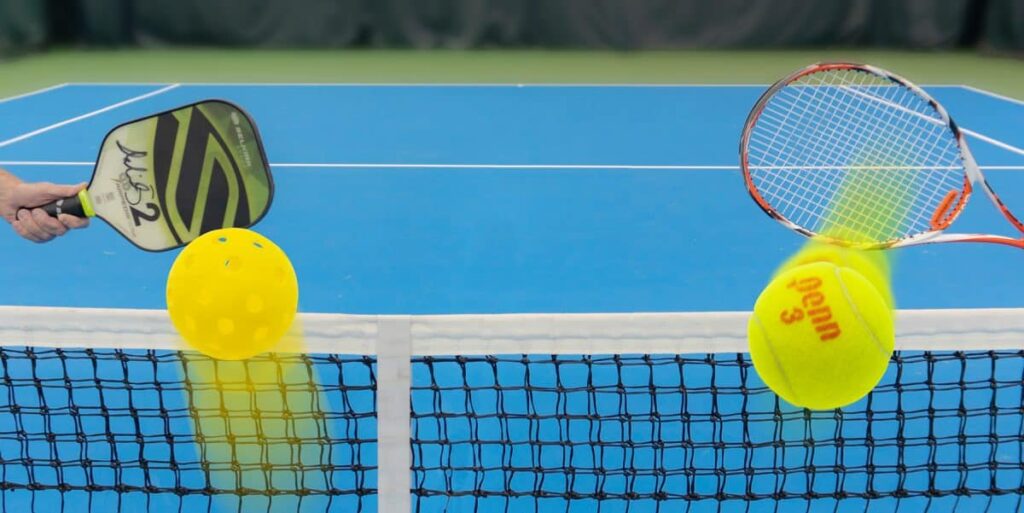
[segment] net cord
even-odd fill
[[[626,346],[635,354],[735,353],[747,351],[746,331],[749,312],[728,312],[430,315],[396,316],[299,313],[305,352],[317,354],[335,353],[373,355],[378,353],[380,327],[395,322],[408,322],[412,356],[465,354],[620,354]],[[144,349],[189,350],[177,335],[165,310],[99,309],[0,306],[0,345],[69,348]],[[928,309],[896,311],[897,350],[921,350],[1024,349],[1024,308],[995,308],[991,309]]]

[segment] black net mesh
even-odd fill
[[[869,501],[873,511],[959,511],[964,510],[1019,511],[1024,484],[1022,413],[1024,365],[1021,351],[1005,352],[936,353],[904,352],[896,355],[883,381],[867,399],[842,410],[811,412],[782,403],[757,377],[747,354],[691,355],[483,356],[428,357],[413,362],[413,490],[422,511],[863,511]]]
[[[880,386],[866,399],[840,411],[814,412],[789,407],[764,387],[744,354],[684,355],[520,355],[417,357],[412,361],[412,499],[417,512],[919,511],[1021,511],[1024,489],[1024,351],[898,352]],[[245,362],[216,362],[194,354],[164,351],[18,348],[0,348],[0,483],[3,511],[376,511],[377,472],[402,472],[376,460],[375,359],[364,355],[272,355]]]
[[[334,355],[270,355],[243,362],[216,361],[194,353],[162,351],[16,348],[0,348],[3,388],[0,392],[0,482],[3,511],[374,511],[372,495],[376,486],[376,430],[374,361],[371,357]]]

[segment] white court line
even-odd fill
[[[395,163],[271,163],[271,168],[294,169],[308,168],[319,169],[469,169],[550,170],[568,169],[573,170],[663,170],[696,171],[740,171],[739,165],[628,165],[550,164],[437,164]],[[0,161],[0,166],[41,167],[92,167],[96,163],[89,161]],[[995,165],[993,166],[979,166],[985,171],[1024,171],[1024,165]]]
[[[126,105],[140,101],[163,93],[179,86],[181,84],[173,84],[163,88],[116,103],[100,109],[41,128],[4,141],[0,142],[0,149],[10,145],[73,123],[116,109]]]
[[[443,164],[365,163],[315,163],[311,164],[293,163],[272,163],[271,167],[288,168],[331,168],[350,169],[354,168],[409,169],[494,169],[547,170],[570,169],[633,170],[739,170],[738,165],[651,165],[559,164]]]
[[[95,162],[79,161],[0,161],[0,166],[13,166],[36,167],[76,167],[93,166]]]
[[[0,104],[25,98],[45,93],[65,87],[71,84],[68,83],[62,83],[37,90],[9,97],[4,98],[0,98]]]
[[[983,89],[967,85],[962,85],[961,88],[990,97],[1000,100],[1024,106],[1024,100],[1018,99]]]
[[[993,138],[969,129],[961,128],[960,130],[965,134],[998,147],[1019,155],[1024,156],[1024,149],[1017,147]]]
[[[868,93],[862,92],[849,86],[839,86],[850,94],[856,96],[879,103],[914,116],[932,124],[941,125],[945,125],[946,123],[933,117],[917,112],[881,97]],[[1024,149],[1019,148],[1009,144],[964,127],[960,127],[960,131],[964,134],[1006,150],[1016,154],[1024,156]]]
[[[640,170],[739,170],[737,165],[660,165],[550,164],[464,164],[370,163],[271,163],[272,167],[282,168],[395,169],[515,169],[526,170],[535,169],[546,170],[569,169]],[[498,87],[525,86],[521,84],[406,84],[388,83],[344,84],[312,83],[269,83],[265,84],[247,83],[178,83],[79,117],[71,119],[0,143],[2,147],[49,130],[149,97],[177,87],[195,85],[254,86],[331,86],[346,87],[350,86],[421,87],[441,86],[452,87]],[[722,87],[752,87],[760,84],[530,84],[529,87]],[[1024,156],[1024,150],[962,126],[961,131],[965,134],[1016,154]],[[7,161],[0,164],[12,166],[92,166],[93,162],[25,161]],[[953,87],[966,89],[1011,101],[1018,101],[965,85],[929,85],[923,87],[934,88]],[[127,83],[97,83],[79,82],[70,85],[118,86],[129,85],[163,85],[143,82]],[[981,166],[983,170],[1023,170],[1024,166]]]
[[[741,88],[757,87],[766,88],[771,84],[759,83],[574,83],[558,82],[546,83],[542,82],[524,83],[499,82],[489,83],[458,82],[416,83],[384,82],[267,82],[260,83],[243,82],[183,82],[179,84],[186,87],[193,86],[286,87],[436,87],[480,87],[484,88],[497,87],[574,87],[593,88],[608,87],[631,88],[689,88],[708,87]],[[164,85],[163,83],[145,82],[75,82],[70,84],[74,86],[94,86],[103,87]],[[958,84],[932,84],[921,86],[930,89],[968,87]]]
[[[447,87],[458,88],[462,87],[499,88],[519,88],[570,87],[593,88],[607,87],[636,88],[686,88],[709,87],[737,88],[760,87],[768,87],[769,84],[745,84],[741,83],[719,84],[679,83],[568,83],[558,82],[546,83],[542,82],[526,83],[502,82],[487,83],[459,82],[439,82],[435,83],[425,82],[406,83],[398,82],[262,82],[258,83],[246,82],[183,82],[179,84],[186,87],[198,86],[203,87],[332,87],[344,88],[349,87]],[[140,82],[75,82],[70,84],[74,86],[92,86],[105,87],[162,85],[158,83]]]
[[[367,169],[498,169],[525,170],[557,170],[561,169],[574,170],[669,170],[694,171],[739,171],[741,166],[735,165],[652,165],[558,164],[436,164],[372,163],[271,163],[271,167],[278,168],[288,168]],[[979,166],[984,170],[1009,170],[1013,171],[1024,170],[1024,165],[1003,165],[1001,166]]]
[[[546,164],[429,164],[407,163],[270,163],[272,168],[370,169],[513,169],[529,170],[574,169],[586,170],[590,169],[613,170],[719,170],[736,171],[740,169],[738,165],[634,165]],[[0,161],[0,166],[49,167],[93,167],[95,162],[85,161]],[[1024,171],[1024,165],[1018,168]]]

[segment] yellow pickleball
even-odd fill
[[[284,251],[270,240],[254,231],[240,228],[212,230],[189,243],[176,259],[169,273],[166,292],[167,308],[175,328],[192,348],[214,358],[229,360],[244,359],[269,351],[280,341],[294,321],[298,303],[298,284],[294,268]]]

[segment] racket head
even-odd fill
[[[163,251],[183,246],[204,233],[220,228],[253,226],[264,217],[273,201],[274,185],[262,140],[252,118],[235,104],[222,100],[205,100],[118,125],[109,132],[102,143],[93,176],[88,186],[88,208],[139,248],[150,251]]]
[[[862,249],[877,249],[925,242],[947,228],[959,215],[970,197],[974,179],[984,181],[955,122],[936,100],[906,79],[876,67],[852,63],[816,63],[777,81],[760,97],[746,120],[741,138],[740,157],[745,184],[752,198],[768,215],[798,233],[827,242]]]

